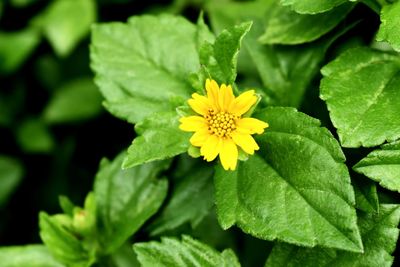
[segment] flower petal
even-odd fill
[[[193,132],[198,131],[205,128],[207,129],[207,124],[206,120],[202,117],[198,116],[189,116],[187,117],[183,117],[179,120],[181,124],[180,124],[179,128],[184,131]]]
[[[204,116],[205,115],[207,114],[209,109],[212,107],[208,98],[204,96],[195,93],[192,95],[192,99],[190,99],[189,98],[188,103],[193,110],[197,113]]]
[[[230,85],[226,86],[225,84],[222,84],[220,88],[219,95],[219,106],[222,112],[223,111],[228,111],[230,105],[235,98],[233,92],[232,88]]]
[[[216,81],[214,80],[207,79],[206,82],[206,89],[208,98],[210,102],[214,109],[215,110],[220,110],[219,107],[218,103],[219,95],[219,87]]]
[[[214,135],[209,135],[207,139],[203,145],[200,150],[200,154],[205,157],[204,158],[204,159],[209,162],[215,159],[220,152],[221,146],[221,139]]]
[[[196,131],[190,139],[190,143],[194,146],[199,147],[203,146],[206,141],[210,135],[208,129],[204,128],[202,130]]]
[[[223,139],[222,142],[222,146],[219,155],[221,162],[222,165],[225,170],[235,170],[236,168],[238,157],[238,150],[236,145],[232,139]]]
[[[240,95],[233,101],[232,102],[229,107],[229,112],[233,113],[238,116],[240,116],[247,112],[257,101],[257,98],[254,90],[250,90],[245,92]]]
[[[233,141],[239,146],[243,149],[243,151],[247,153],[248,154],[253,155],[255,150],[257,150],[260,148],[259,147],[253,138],[250,134],[244,134],[236,132],[233,132],[231,135]]]
[[[261,134],[265,131],[263,130],[269,126],[268,123],[262,121],[254,118],[242,118],[236,121],[237,131],[243,133],[244,133],[255,134],[253,133]]]

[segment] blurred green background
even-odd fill
[[[85,196],[91,190],[94,176],[101,158],[106,157],[112,158],[131,143],[134,133],[132,126],[109,115],[101,105],[102,97],[93,82],[93,74],[90,69],[89,58],[90,26],[95,22],[122,21],[135,14],[167,12],[183,14],[189,18],[196,19],[200,11],[202,1],[165,1],[101,0],[0,0],[0,246],[15,245],[40,242],[38,234],[38,212],[43,209],[50,213],[59,212],[58,195],[66,195],[76,203],[82,203]]]

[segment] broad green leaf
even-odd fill
[[[224,83],[227,84],[233,84],[236,78],[236,67],[238,54],[241,46],[242,39],[250,29],[252,24],[251,22],[245,22],[232,28],[224,30],[218,35],[213,44],[209,43],[205,43],[200,49],[200,62],[206,69],[206,73],[209,75],[220,84]]]
[[[40,212],[39,216],[40,236],[42,240],[55,259],[69,266],[80,267],[89,267],[94,261],[94,255],[90,255],[86,249],[82,240],[72,233],[70,230],[72,226],[72,220],[65,215],[60,215],[50,216],[44,212]]]
[[[285,6],[290,5],[292,9],[298,13],[303,14],[313,14],[325,12],[330,10],[344,3],[348,2],[348,0],[280,0],[281,4]]]
[[[94,0],[77,0],[73,1],[69,0],[55,0],[40,14],[33,20],[34,25],[35,25],[42,30],[45,36],[49,41],[57,55],[61,57],[68,56],[85,36],[89,33],[91,24],[95,22],[96,18],[96,4]]]
[[[16,188],[20,182],[23,176],[23,168],[21,164],[16,160],[8,156],[0,155],[0,209],[4,205],[9,197]]]
[[[24,246],[20,246],[0,247],[0,261],[2,267],[63,267],[63,265],[54,259],[45,246],[41,245],[28,245]]]
[[[356,208],[361,210],[365,212],[377,212],[379,208],[379,202],[376,185],[373,181],[367,179],[363,176],[355,174],[352,177],[352,183],[354,188],[355,194],[356,204]]]
[[[400,85],[400,57],[392,54],[376,51],[366,48],[355,48],[347,51],[330,63],[324,67],[321,71],[324,77],[321,82],[321,86],[320,97],[326,102],[332,123],[336,127],[342,146],[347,147],[357,147],[361,146],[368,147],[379,145],[386,141],[393,141],[400,138],[400,118],[398,115],[400,112],[400,94],[397,92]],[[382,119],[382,114],[385,114],[385,119]]]
[[[221,167],[217,168],[215,179],[217,212],[220,224],[225,230],[236,223],[243,231],[261,239],[272,240],[276,239],[290,243],[311,247],[316,245],[358,252],[363,250],[358,228],[356,214],[354,207],[355,201],[348,171],[344,162],[344,156],[339,145],[327,129],[320,127],[320,122],[292,108],[269,108],[259,112],[254,116],[269,123],[270,127],[261,135],[256,138],[261,150],[244,162],[240,162],[236,171],[224,171]]]
[[[124,155],[122,154],[111,162],[103,160],[100,165],[100,169],[97,174],[94,186],[94,191],[96,200],[99,229],[99,236],[101,240],[101,244],[105,252],[110,253],[116,250],[150,218],[159,208],[165,199],[167,191],[167,183],[166,179],[157,179],[158,174],[165,169],[169,165],[165,162],[155,162],[126,170],[122,170],[121,166]]]
[[[22,150],[29,153],[49,153],[54,147],[54,142],[53,137],[51,133],[45,124],[39,119],[35,118],[31,118],[26,120],[22,122],[17,131],[17,140]]]
[[[153,16],[133,16],[127,23],[110,23],[96,25],[92,31],[91,56],[91,65],[96,75],[96,82],[106,100],[105,107],[114,115],[133,123],[141,121],[148,116],[154,113],[174,110],[176,106],[172,101],[178,99],[183,103],[190,95],[193,90],[189,81],[190,74],[198,71],[200,67],[197,50],[198,27],[183,18],[169,15]]]
[[[390,190],[400,192],[400,140],[394,143],[383,145],[381,150],[375,150],[369,154],[363,159],[354,166],[353,169],[358,172],[361,173],[375,181],[379,182],[380,185]]]
[[[331,30],[341,22],[352,9],[353,4],[345,4],[333,9],[328,12],[314,15],[304,14],[299,14],[293,11],[288,7],[277,4],[273,10],[266,24],[266,30],[262,36],[260,36],[259,41],[265,44],[299,44],[314,41]]]
[[[134,250],[142,267],[165,266],[175,266],[179,267],[190,266],[215,267],[215,266],[224,267],[239,267],[240,265],[233,251],[227,249],[220,253],[216,251],[212,248],[188,236],[183,236],[182,241],[172,238],[166,238],[168,237],[161,238],[161,242],[157,242],[153,241],[145,243],[140,243],[134,244]]]
[[[188,150],[189,144],[190,134],[179,129],[179,115],[174,111],[170,112],[165,112],[151,115],[151,116],[143,121],[136,124],[135,129],[138,136],[133,141],[131,145],[128,149],[128,153],[123,163],[123,168],[130,168],[140,164],[163,159],[171,158]]]
[[[360,230],[365,248],[363,253],[354,253],[342,251],[336,251],[331,249],[317,248],[312,249],[293,246],[288,244],[280,243],[276,244],[271,253],[266,263],[265,267],[287,267],[291,266],[316,267],[325,267],[329,266],[334,267],[338,266],[343,267],[366,266],[371,266],[388,267],[392,266],[393,260],[393,256],[391,256],[395,249],[399,233],[398,225],[400,218],[400,209],[399,205],[382,205],[379,207],[380,213],[360,213],[359,221]]]
[[[97,88],[94,84],[91,78],[83,78],[75,80],[69,82],[57,90],[50,100],[45,109],[43,115],[46,122],[51,123],[65,123],[69,122],[80,121],[91,118],[99,114],[102,110],[102,98]]]
[[[379,41],[386,41],[391,44],[394,49],[400,52],[400,26],[399,28],[400,22],[400,1],[394,1],[394,3],[385,5],[383,6],[380,14],[381,24],[378,32],[376,38]]]
[[[157,218],[149,227],[151,235],[159,235],[169,230],[172,230],[180,226],[185,223],[189,222],[194,229],[210,211],[214,202],[212,176],[213,173],[212,168],[202,165],[195,165],[189,170],[181,175],[181,176],[174,185],[171,197],[168,202],[168,203]]]
[[[0,73],[8,74],[13,72],[17,70],[29,56],[33,51],[39,43],[40,39],[39,33],[33,29],[27,29],[16,32],[0,32]]]
[[[253,2],[232,2],[226,3],[210,2],[207,7],[213,27],[218,31],[235,23],[251,20],[253,24],[251,29],[243,39],[243,48],[240,52],[238,67],[248,77],[256,75],[255,79],[260,79],[264,87],[257,91],[263,96],[262,101],[269,105],[299,107],[302,101],[307,88],[310,86],[311,82],[318,74],[321,62],[323,61],[326,51],[334,40],[346,31],[346,29],[330,34],[314,42],[297,46],[285,46],[263,45],[257,40],[265,30],[266,24],[277,4],[277,0],[260,0]],[[248,70],[255,66],[256,69],[249,71]]]

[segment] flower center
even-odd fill
[[[236,120],[239,119],[239,116],[234,115],[228,112],[216,112],[212,109],[209,109],[208,113],[205,117],[206,120],[208,124],[208,129],[210,133],[223,138],[229,137],[231,136],[231,132],[235,130],[236,128]]]

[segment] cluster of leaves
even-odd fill
[[[104,98],[104,106],[112,115],[134,125],[136,136],[128,149],[113,160],[102,160],[94,182],[93,191],[88,194],[83,208],[78,207],[65,197],[59,198],[63,213],[49,216],[45,211],[40,214],[40,236],[45,245],[0,248],[0,262],[10,266],[168,266],[391,266],[399,233],[400,209],[398,197],[394,192],[400,192],[400,105],[400,42],[399,35],[400,1],[308,0],[258,0],[245,2],[221,1],[192,1],[202,6],[213,30],[209,29],[201,14],[195,24],[184,17],[164,14],[133,16],[126,22],[99,23],[92,27],[90,58],[96,84]],[[186,100],[195,92],[204,93],[204,82],[209,76],[220,83],[232,84],[237,94],[252,87],[263,97],[252,115],[269,123],[270,127],[255,139],[261,148],[256,155],[241,159],[236,171],[224,171],[218,162],[210,165],[199,159],[189,146],[190,135],[178,129],[178,120],[187,110]],[[46,19],[36,19],[36,25],[42,25]],[[18,172],[8,171],[9,175],[18,176]],[[54,51],[66,51],[58,46]],[[180,8],[182,0],[174,3]],[[369,31],[359,33],[365,26]]]

